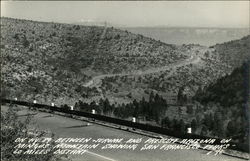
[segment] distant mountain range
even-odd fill
[[[222,43],[228,41],[236,39],[238,39],[249,34],[249,29],[247,28],[206,28],[192,27],[194,28],[188,27],[131,27],[127,28],[121,28],[121,29],[129,31],[133,33],[140,34],[166,43],[173,44],[179,44],[177,45],[186,44],[198,44],[208,46],[214,45],[218,43]]]
[[[80,20],[79,22],[75,22],[71,24],[75,25],[90,26],[102,26],[105,27],[103,26],[109,27],[116,26],[106,21],[100,21],[86,20]]]
[[[113,27],[128,31],[136,34],[140,34],[144,36],[148,37],[170,44],[175,44],[179,45],[186,44],[198,44],[202,45],[209,46],[228,41],[238,39],[250,34],[250,32],[249,28],[229,28],[207,27],[170,27],[166,26],[144,27],[123,27],[120,25],[113,24],[105,21],[82,20],[81,21],[73,23],[73,24],[86,26],[100,26]]]

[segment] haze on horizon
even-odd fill
[[[51,22],[71,23],[88,22],[102,22],[106,21],[114,26],[123,27],[200,27],[236,28],[249,28],[249,1],[172,1],[94,1],[17,1],[1,1],[1,16],[15,18]]]

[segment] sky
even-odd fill
[[[249,28],[249,1],[143,1],[75,1],[1,1],[1,16],[8,17],[41,21],[69,23],[86,22],[93,22],[106,21],[114,26],[127,27],[153,27],[157,26],[182,27],[204,27]]]

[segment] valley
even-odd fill
[[[1,98],[16,99],[30,102],[35,100],[39,103],[46,104],[52,103],[65,109],[73,106],[78,110],[88,112],[94,109],[100,114],[128,120],[135,116],[141,122],[183,132],[187,126],[193,126],[195,134],[220,137],[231,136],[228,132],[233,128],[242,125],[237,132],[243,137],[235,139],[240,142],[246,142],[244,130],[246,117],[242,115],[243,105],[243,86],[238,86],[237,90],[241,91],[232,99],[233,84],[226,84],[232,80],[230,76],[238,70],[242,76],[242,63],[247,63],[250,57],[250,36],[248,35],[239,39],[226,42],[209,47],[196,44],[181,45],[169,44],[139,34],[135,34],[127,31],[105,26],[84,26],[68,24],[43,22],[8,18],[1,18],[1,65],[2,77],[1,81],[2,87]],[[215,91],[220,91],[219,86],[223,86],[222,92],[224,96],[221,99]],[[236,84],[240,84],[244,77],[239,77]],[[216,121],[221,124],[215,126]],[[213,84],[215,89],[211,90]],[[234,117],[232,113],[238,114]],[[236,123],[231,123],[236,119]]]

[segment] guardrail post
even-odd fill
[[[50,111],[52,114],[51,116],[53,116],[54,111],[53,111],[52,107]],[[51,105],[53,108],[55,105],[55,103],[52,102]]]
[[[132,119],[133,124],[134,123],[136,123],[136,118],[134,116]],[[132,129],[135,130],[134,126]]]
[[[95,108],[94,110],[93,108],[91,113],[93,114],[96,114]],[[94,117],[93,119],[92,117],[92,121],[95,121]]]
[[[71,112],[72,111],[74,110],[74,106],[71,105],[70,108]],[[69,117],[74,118],[74,115],[72,114],[68,114]]]

